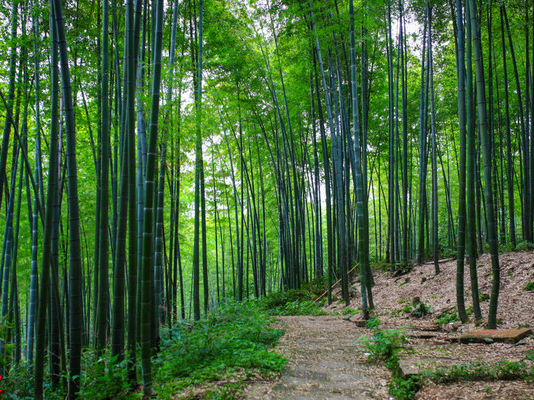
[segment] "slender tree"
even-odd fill
[[[462,2],[457,0],[456,3],[458,41],[457,52],[457,71],[458,93],[458,105],[460,140],[459,182],[458,223],[458,249],[457,262],[456,285],[456,295],[458,314],[462,322],[467,322],[467,315],[465,307],[464,292],[464,262],[465,258],[466,202],[466,107],[465,84],[466,75],[465,66],[465,40],[463,24],[463,19]]]
[[[486,99],[485,94],[484,71],[482,60],[482,51],[481,40],[479,34],[477,12],[476,5],[474,0],[469,0],[471,27],[475,57],[476,86],[477,94],[477,99],[478,122],[482,144],[484,170],[485,192],[488,238],[492,263],[492,273],[493,277],[488,318],[488,326],[491,330],[496,328],[496,320],[500,280],[500,271],[495,223],[491,167],[492,162],[490,149],[489,136],[487,128]]]

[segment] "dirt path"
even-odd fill
[[[245,400],[309,400],[388,399],[387,382],[390,377],[389,371],[383,366],[370,363],[363,351],[355,344],[356,338],[369,334],[369,330],[359,328],[338,316],[294,316],[280,318],[279,327],[287,331],[276,349],[290,359],[280,379],[273,383],[256,383],[250,387],[245,395]]]

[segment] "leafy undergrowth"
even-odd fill
[[[324,315],[328,314],[322,309],[325,303],[324,299],[320,301],[315,301],[319,296],[323,294],[326,289],[327,282],[326,278],[319,278],[303,284],[301,289],[293,289],[281,292],[272,293],[263,298],[259,302],[260,306],[271,315],[279,315],[283,316],[296,315]]]
[[[268,326],[273,319],[253,301],[221,305],[211,312],[208,317],[193,323],[183,323],[161,332],[162,340],[161,352],[153,360],[154,385],[155,399],[236,399],[242,391],[247,381],[271,379],[279,375],[287,360],[281,355],[271,351],[284,332]],[[127,377],[126,362],[117,363],[106,354],[98,358],[91,349],[84,353],[84,374],[79,398],[96,400],[113,399],[142,399],[141,386],[131,390]],[[26,365],[21,364],[11,370],[9,375],[2,380],[2,398],[11,399],[33,399],[33,375]],[[64,398],[62,389],[52,390],[48,382],[45,382],[46,398],[51,400]],[[138,380],[142,369],[138,364]]]
[[[211,313],[209,317],[190,325],[183,324],[173,327],[163,342],[162,353],[153,363],[156,370],[155,389],[159,398],[210,399],[233,399],[241,392],[247,380],[268,379],[279,374],[286,362],[284,357],[270,350],[283,334],[282,330],[274,329],[267,326],[273,320],[253,302],[232,303],[219,307]]]

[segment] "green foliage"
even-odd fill
[[[405,379],[398,377],[394,377],[390,383],[388,389],[390,395],[396,400],[411,400],[416,395],[422,384],[422,380],[420,376],[411,376]]]
[[[485,301],[489,301],[490,297],[490,295],[489,294],[480,292],[479,295],[479,299],[481,302]]]
[[[350,307],[344,307],[340,312],[341,315],[350,316],[352,316],[359,312],[359,309],[354,309]]]
[[[444,312],[439,315],[436,321],[439,326],[442,327],[447,324],[452,323],[457,321],[461,321],[456,311],[452,311],[450,312]]]
[[[287,361],[284,357],[269,350],[283,334],[283,330],[273,329],[267,325],[273,320],[253,302],[222,304],[206,318],[191,324],[178,324],[171,329],[163,342],[163,350],[160,355],[154,362],[157,371],[155,386],[157,393],[163,397],[196,387],[204,387],[209,399],[233,398],[243,385],[243,381],[253,376],[267,377],[280,372]],[[220,382],[216,386],[212,382]]]
[[[244,386],[244,381],[253,377],[266,379],[278,374],[286,363],[286,358],[270,350],[283,334],[283,330],[273,329],[268,326],[272,319],[253,302],[222,304],[207,317],[193,324],[182,323],[175,326],[164,335],[161,352],[153,360],[156,371],[155,387],[159,398],[166,398],[185,392],[185,398],[195,398],[198,393],[189,397],[187,392],[194,389],[203,393],[201,398],[212,399],[234,399]],[[84,375],[79,399],[132,399],[141,398],[142,394],[131,390],[127,377],[126,361],[117,363],[115,358],[110,359],[107,353],[97,359],[92,349],[85,352]],[[1,386],[7,398],[33,400],[34,375],[25,363],[11,368],[9,375],[2,380]],[[64,398],[60,387],[57,391],[51,390],[45,381],[46,399],[57,400]]]
[[[518,243],[515,249],[517,251],[526,251],[534,249],[534,245],[533,244],[528,242],[529,241],[522,241]]]
[[[524,288],[525,291],[534,291],[534,281],[532,281],[528,283]]]
[[[379,329],[379,321],[377,318],[373,318],[368,321],[368,326],[374,331],[372,337],[361,337],[355,342],[364,344],[367,350],[369,359],[375,361],[385,361],[388,366],[393,366],[397,360],[396,354],[401,345],[405,343],[405,337],[402,333],[404,329],[389,329],[383,330]]]
[[[453,247],[445,247],[441,249],[440,253],[442,258],[455,258],[457,255],[457,248]]]
[[[367,322],[366,327],[374,331],[372,338],[362,337],[357,340],[357,343],[363,343],[367,350],[369,359],[376,362],[381,361],[385,362],[387,367],[395,373],[398,367],[398,351],[405,342],[405,337],[403,334],[403,329],[389,329],[383,330],[379,329],[380,321],[375,317],[371,317]],[[396,400],[409,400],[416,394],[420,387],[421,381],[419,377],[412,377],[406,380],[395,376],[389,384],[389,392]]]
[[[465,364],[439,368],[435,371],[425,372],[424,376],[436,383],[448,383],[462,381],[482,381],[505,380],[514,380],[519,379],[532,380],[534,373],[533,369],[527,367],[526,363],[522,362],[501,361],[495,364],[488,364],[480,362],[476,362],[471,364]]]
[[[0,341],[2,342],[3,350],[2,354],[0,354],[0,369],[4,370],[8,369],[11,363],[11,357],[13,353],[14,347],[15,349],[15,344],[9,342],[8,338],[9,336],[9,332],[14,329],[14,323],[13,323],[6,319],[0,321]]]
[[[326,292],[328,288],[328,276],[323,276],[304,283],[302,285],[302,289],[310,295],[313,300],[320,296]]]
[[[366,327],[366,328],[370,329],[375,330],[377,329],[380,323],[380,321],[376,316],[372,316],[367,320]]]
[[[9,398],[9,397],[20,399],[33,399],[33,386],[34,384],[33,375],[27,365],[20,364],[11,368],[8,375],[3,377],[1,384],[4,396]]]
[[[401,312],[403,312],[417,318],[421,318],[432,313],[434,310],[423,302],[418,302],[414,304],[409,304],[400,309],[394,311],[394,314],[398,315]]]
[[[281,306],[269,310],[270,315],[282,315],[286,316],[291,315],[326,315],[327,313],[322,308],[323,304],[324,305],[323,301],[316,303],[312,301],[305,300],[303,301],[296,301],[288,302]]]
[[[301,289],[293,289],[281,292],[272,293],[259,301],[261,305],[270,315],[326,315],[327,313],[321,309],[324,304],[324,300],[316,302],[314,300],[326,291],[327,280],[323,277],[303,284]]]
[[[409,400],[413,398],[424,382],[428,380],[438,384],[446,384],[463,381],[484,381],[507,380],[523,380],[532,381],[534,378],[534,367],[529,367],[523,362],[502,361],[495,364],[487,364],[480,362],[438,368],[436,371],[425,371],[419,376],[412,376],[406,379],[397,376],[393,378],[389,385],[389,394],[396,400]],[[491,387],[488,386],[486,393],[491,392]]]
[[[429,306],[422,302],[420,302],[412,306],[412,308],[411,315],[416,317],[421,318],[433,312],[433,309]]]
[[[5,399],[30,400],[34,399],[34,377],[33,370],[25,363],[21,363],[13,366],[9,371],[9,373],[2,377],[0,384],[2,391],[0,398]],[[61,400],[65,398],[61,387],[52,389],[49,382],[45,380],[45,387],[46,399],[51,400]]]
[[[110,358],[103,356],[92,362],[88,362],[84,368],[86,375],[82,381],[82,387],[80,393],[80,399],[94,399],[98,400],[115,399],[132,399],[142,397],[141,393],[133,393],[130,389],[130,385],[127,378],[126,361],[117,364],[117,357]],[[89,352],[86,355],[85,360],[94,360],[95,356]]]
[[[97,359],[93,350],[87,350],[84,359],[86,362],[84,369],[85,373],[82,380],[82,386],[79,393],[79,399],[94,399],[98,400],[115,399],[121,400],[141,398],[142,394],[132,392],[127,377],[126,362],[116,364],[116,357],[110,360],[108,352]],[[2,379],[1,385],[3,392],[8,398],[19,399],[34,399],[34,374],[27,364],[20,364],[15,366],[10,370],[9,374]],[[45,388],[46,398],[50,400],[59,400],[65,397],[62,386],[51,388],[49,382],[45,382]]]

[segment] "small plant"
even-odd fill
[[[358,311],[357,309],[355,310],[350,307],[346,307],[341,310],[341,314],[347,316],[351,316],[357,313]]]
[[[380,321],[376,316],[372,316],[367,320],[366,324],[366,328],[373,330],[376,330],[378,327],[380,323]]]
[[[305,291],[301,290],[294,289],[281,292],[276,292],[272,293],[265,297],[260,300],[260,303],[263,308],[267,310],[271,309],[275,309],[283,306],[289,302],[293,302],[301,300],[312,300]]]
[[[488,301],[489,301],[490,297],[490,295],[489,294],[480,292],[479,295],[479,299],[481,302]]]
[[[423,302],[415,302],[417,303],[407,305],[400,309],[393,312],[396,316],[401,312],[403,312],[417,318],[421,318],[433,312],[432,308]]]
[[[422,302],[419,302],[413,306],[413,310],[412,310],[411,314],[416,317],[421,318],[433,312],[433,309],[429,306]]]
[[[364,337],[359,338],[356,343],[363,343],[365,346],[369,354],[369,359],[376,361],[385,361],[389,364],[387,365],[396,363],[396,351],[405,341],[405,337],[402,333],[404,329],[391,329],[381,330],[376,327],[372,338]]]
[[[532,281],[528,283],[524,288],[525,291],[534,291],[534,281]]]
[[[405,379],[398,377],[394,377],[390,383],[388,390],[390,395],[396,400],[411,400],[416,395],[420,388],[422,383],[421,377],[417,376],[411,376]]]
[[[457,312],[453,311],[454,312],[444,312],[439,315],[436,322],[441,327],[442,327],[447,324],[455,322],[460,320],[459,316],[458,316]]]
[[[110,359],[105,355],[92,362],[88,363],[86,367],[86,376],[82,381],[82,387],[80,393],[80,398],[85,399],[130,399],[143,397],[141,394],[135,394],[131,392],[127,376],[126,360],[121,363],[117,363],[117,356]],[[94,356],[86,358],[94,360]]]

